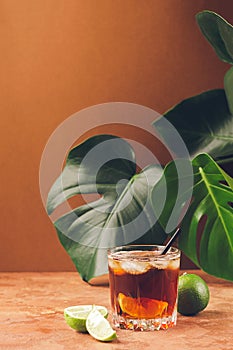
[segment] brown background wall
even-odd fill
[[[51,134],[58,125],[72,114],[88,106],[111,101],[123,101],[141,104],[154,109],[161,113],[182,99],[208,89],[222,87],[224,73],[229,67],[218,60],[214,52],[201,35],[195,23],[194,15],[199,11],[205,9],[215,10],[233,24],[233,1],[175,0],[88,0],[84,1],[78,0],[0,0],[0,81],[1,101],[0,105],[1,117],[1,191],[0,202],[1,222],[0,245],[0,271],[52,270],[74,270],[72,263],[59,243],[52,225],[44,210],[39,191],[39,166],[42,153],[46,143]]]

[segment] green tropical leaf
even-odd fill
[[[169,110],[160,118],[156,120],[153,124],[159,134],[163,139],[167,145],[171,147],[172,138],[164,125],[162,118],[166,118],[176,129],[184,141],[192,158],[199,153],[209,153],[216,161],[227,162],[233,159],[233,117],[229,110],[224,90],[220,89],[215,90],[211,90],[187,99],[183,101]]]
[[[107,248],[132,243],[162,243],[167,236],[157,222],[150,200],[150,192],[152,188],[162,175],[163,169],[155,165],[147,167],[137,175],[135,171],[135,155],[130,145],[122,139],[108,135],[99,135],[87,140],[73,149],[68,155],[67,162],[62,174],[51,188],[48,198],[48,212],[50,213],[64,201],[74,195],[86,193],[97,193],[101,195],[99,199],[85,204],[65,214],[55,221],[54,225],[57,231],[60,241],[70,256],[83,279],[88,281],[97,276],[107,273]]]
[[[201,31],[208,41],[211,44],[219,58],[223,61],[228,63],[233,64],[233,26],[227,22],[224,18],[214,12],[210,11],[202,11],[196,15],[196,19]]]
[[[224,279],[233,280],[233,206],[233,181],[214,161],[211,157],[206,154],[201,154],[192,160],[194,180],[192,201],[184,217],[181,222],[181,234],[179,238],[179,247],[192,261],[208,273]],[[161,182],[167,181],[167,200],[163,211],[159,219],[163,227],[166,227],[174,206],[170,204],[170,198],[174,198],[174,194],[177,189],[177,184],[187,183],[187,174],[177,180],[177,172],[174,160],[166,166],[164,173],[164,177],[157,183],[152,191],[152,202],[155,212],[157,211],[157,199],[161,191]],[[177,199],[179,203],[183,203],[182,197],[186,194],[181,192],[180,198]],[[180,214],[184,206],[180,205]],[[185,186],[184,192],[188,190]],[[179,211],[176,215],[178,217]]]
[[[49,192],[47,200],[47,211],[49,215],[62,203],[69,198],[77,194],[92,193],[102,193],[111,192],[116,190],[116,183],[118,191],[125,187],[120,182],[121,179],[128,180],[134,175],[136,170],[135,159],[135,155],[133,150],[127,142],[120,138],[110,135],[99,135],[90,138],[71,150],[68,155],[65,167],[62,173],[54,183]]]
[[[231,67],[227,72],[225,75],[224,80],[224,87],[228,103],[229,109],[232,115],[233,115],[233,67]]]

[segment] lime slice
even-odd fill
[[[100,341],[107,342],[107,341],[111,341],[116,338],[116,333],[112,328],[110,324],[107,319],[105,319],[103,315],[97,310],[99,309],[95,307],[94,306],[92,310],[89,314],[86,321],[86,326],[87,330],[91,336]]]
[[[92,310],[93,309],[93,305],[79,305],[77,306],[71,306],[64,309],[64,317],[66,321],[67,324],[72,328],[80,332],[87,332],[86,326],[86,322],[88,315]],[[107,317],[108,315],[108,310],[103,306],[97,306],[99,305],[95,306],[98,311],[102,316],[103,317]]]

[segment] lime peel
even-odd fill
[[[64,309],[64,317],[66,322],[71,328],[76,330],[76,331],[85,333],[87,332],[86,325],[86,321],[89,314],[92,310],[93,309],[93,305],[79,305],[75,306],[71,306]],[[97,306],[94,306],[100,313],[104,318],[107,318],[108,314],[108,309],[103,306],[99,305],[95,305]]]
[[[195,274],[189,273],[185,273],[179,277],[178,292],[178,304],[177,309],[179,313],[186,316],[190,316],[195,315],[200,312],[204,310],[207,306],[209,302],[210,295],[208,286],[204,280],[199,276]]]
[[[111,341],[115,339],[117,337],[116,332],[117,331],[113,330],[108,320],[100,313],[98,309],[94,306],[92,310],[89,314],[86,321],[86,328],[89,334],[94,338],[100,341],[105,342]]]

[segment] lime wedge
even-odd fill
[[[99,309],[95,307],[94,306],[92,310],[89,314],[86,321],[86,326],[87,330],[91,336],[100,341],[107,342],[107,341],[111,341],[116,338],[116,332],[112,329],[110,324],[107,319],[105,319],[103,315],[97,310]]]
[[[64,317],[66,321],[67,324],[72,328],[80,332],[87,332],[86,326],[86,322],[88,315],[92,310],[93,309],[93,305],[79,305],[77,306],[71,306],[64,309]],[[108,315],[108,310],[103,306],[97,306],[99,305],[95,306],[95,307],[102,316],[103,317],[107,317]]]

